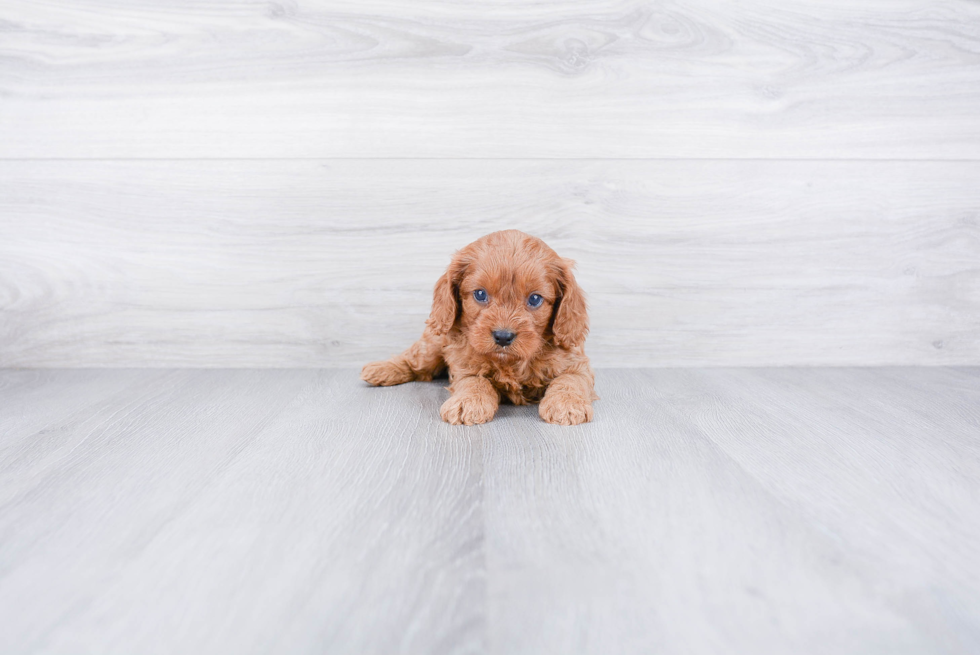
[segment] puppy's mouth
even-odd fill
[[[511,346],[503,346],[495,345],[489,354],[492,357],[499,360],[503,360],[514,359],[517,355]]]

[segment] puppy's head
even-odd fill
[[[457,252],[445,274],[437,281],[429,324],[436,333],[445,334],[457,327],[473,350],[487,357],[503,361],[532,360],[548,343],[569,349],[581,346],[588,332],[588,321],[584,296],[572,273],[573,261],[560,257],[541,240],[515,230],[491,233]]]

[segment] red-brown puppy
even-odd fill
[[[405,352],[385,361],[371,362],[362,369],[362,379],[373,385],[389,386],[416,380],[430,380],[448,367],[451,397],[441,406],[441,417],[449,423],[472,425],[492,420],[502,397],[517,405],[540,402],[539,415],[547,422],[571,426],[593,419],[594,376],[583,346],[589,329],[585,298],[572,273],[573,261],[561,258],[541,240],[513,229],[489,234],[457,252],[444,275],[436,283],[432,310],[421,338]]]

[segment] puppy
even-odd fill
[[[441,406],[441,417],[449,423],[471,425],[491,421],[502,399],[517,405],[539,403],[539,414],[546,422],[573,426],[593,419],[594,375],[583,349],[589,325],[585,299],[571,271],[574,262],[560,257],[541,240],[513,229],[489,234],[457,252],[444,275],[436,282],[432,309],[421,338],[403,353],[390,359],[366,364],[360,377],[371,385],[388,386],[416,380],[430,380],[448,368],[451,397]]]

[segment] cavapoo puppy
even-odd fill
[[[513,229],[489,234],[456,253],[444,275],[436,282],[432,310],[421,338],[403,353],[388,360],[366,364],[360,377],[372,385],[389,386],[416,380],[428,381],[448,368],[451,397],[441,406],[441,417],[449,423],[471,425],[491,421],[502,398],[518,405],[540,402],[539,413],[546,422],[573,426],[593,419],[594,375],[583,349],[589,328],[585,298],[572,273],[573,261],[561,258],[541,240]]]

